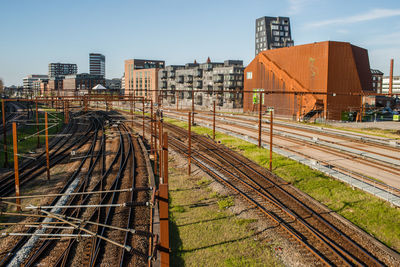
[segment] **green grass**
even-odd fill
[[[220,210],[223,210],[228,208],[234,205],[233,198],[231,196],[228,196],[224,197],[218,200],[218,206]]]
[[[238,218],[227,209],[220,210],[218,202],[229,198],[214,192],[210,193],[210,181],[204,178],[188,177],[185,170],[173,167],[175,161],[170,161],[169,179],[170,219],[171,266],[280,266],[279,262],[273,251],[266,241],[262,240],[262,236],[250,227],[251,223],[256,222],[255,218],[245,219]],[[229,205],[233,205],[232,198]]]
[[[37,135],[31,136],[37,132],[36,125],[28,125],[17,129],[18,141],[18,154],[25,154],[30,151],[34,151],[37,147]],[[45,109],[48,113],[48,117],[49,129],[48,131],[49,135],[55,134],[59,130],[61,129],[63,122],[63,115],[60,113],[53,113],[56,111],[53,109]],[[13,168],[14,161],[13,158],[13,138],[12,133],[7,133],[7,145],[8,159],[9,167]],[[41,113],[39,116],[39,125],[39,132],[45,128],[44,119],[45,115]],[[45,142],[45,133],[44,131],[40,133],[40,143],[42,147]],[[3,167],[4,165],[4,154],[3,150],[0,154],[0,166]],[[36,122],[36,118],[33,122],[29,122],[32,124]],[[57,126],[51,127],[55,123],[57,123]],[[61,119],[57,121],[54,117]],[[50,142],[51,137],[50,135],[49,140]],[[22,160],[21,156],[19,160]],[[30,137],[26,139],[25,137]],[[0,142],[3,143],[3,141]]]
[[[329,208],[341,215],[359,227],[377,238],[388,246],[400,252],[400,210],[390,206],[390,204],[380,199],[358,189],[353,190],[350,186],[321,173],[297,162],[277,154],[273,153],[273,172],[277,175],[281,177]],[[240,139],[216,132],[216,139],[232,149],[241,153],[246,157],[256,162],[262,166],[267,167],[269,163],[269,151],[263,148],[259,148],[255,145]],[[191,129],[198,134],[205,134],[212,135],[212,130],[204,127],[195,126]],[[166,121],[187,129],[187,123],[167,118]]]

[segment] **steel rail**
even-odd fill
[[[256,182],[252,178],[243,172],[238,166],[231,163],[227,161],[227,157],[233,158],[230,154],[225,153],[225,155],[220,155],[221,151],[215,143],[211,142],[206,142],[214,147],[214,149],[207,149],[209,153],[213,153],[225,162],[228,162],[231,167],[236,169],[243,174],[247,176],[248,179],[254,182]],[[320,216],[302,203],[301,203],[303,207],[307,208],[308,211],[315,216],[317,216],[321,218],[324,224],[328,224],[328,225],[332,230],[336,229],[333,226]],[[374,261],[376,261],[376,260],[371,254],[367,252],[361,247],[356,244],[350,239],[346,236],[346,239],[352,243],[366,255]],[[263,175],[252,169],[253,172],[261,177],[265,177],[265,175]],[[273,182],[273,186],[277,186],[281,190],[283,190],[280,186]],[[296,202],[300,204],[300,201],[296,198]],[[182,135],[185,132],[183,131],[179,129],[179,132],[180,130]],[[197,135],[196,135],[197,138],[204,138]],[[216,153],[215,149],[218,149],[219,153]],[[257,184],[258,187],[263,188],[258,183]],[[339,232],[338,233],[343,236],[343,233]],[[240,162],[240,161],[236,159],[236,161]],[[284,193],[285,191],[287,195],[288,194],[285,190]],[[292,195],[290,196],[294,198]],[[380,262],[375,262],[378,263]]]
[[[46,240],[37,250],[30,258],[29,261],[24,266],[29,266],[33,265],[42,257],[45,252],[56,240]],[[82,158],[81,166],[82,168],[84,162],[90,157],[92,159],[95,154],[95,147],[97,143],[98,132],[100,128],[100,124],[101,124],[97,118],[92,119],[95,123],[96,127],[95,126],[96,131],[93,137],[93,140],[91,146],[87,152],[87,157]],[[84,191],[86,187],[87,183],[84,181],[90,178],[94,169],[93,161],[90,162],[88,173],[87,171],[85,178],[83,178],[79,188],[76,190],[79,192]],[[69,209],[65,209],[61,215],[61,216],[65,216],[70,213],[79,212],[80,208],[72,211]],[[75,202],[79,195],[72,195],[69,201],[69,203]],[[99,155],[97,155],[95,162],[98,162]],[[55,232],[58,233],[60,229]],[[86,194],[85,197],[89,197]],[[77,177],[75,175],[74,179]]]
[[[24,245],[27,240],[26,236],[25,238],[20,239],[17,243],[7,254],[0,262],[0,266],[3,266],[7,264],[11,257],[13,255]],[[60,191],[61,193],[65,191],[72,182],[78,175],[81,171],[82,167],[86,161],[86,158],[84,158],[76,170]],[[59,197],[56,197],[52,202],[53,206],[58,201]],[[32,233],[35,229],[33,228],[29,228],[31,229],[28,229],[27,233]],[[37,222],[43,221],[44,217],[40,217],[38,221]],[[90,149],[89,149],[87,153],[90,153]]]

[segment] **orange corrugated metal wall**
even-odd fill
[[[360,93],[363,88],[361,84],[368,86],[368,77],[369,63],[367,51],[361,48],[355,47],[348,43],[328,41],[324,42],[265,51],[259,54],[245,69],[245,91],[263,88],[267,90],[280,91],[325,92],[347,93],[352,92]],[[323,101],[327,109],[327,119],[340,119],[342,110],[354,109],[360,106],[360,96],[343,96],[329,97],[313,95],[298,96],[290,95],[275,95],[267,95],[263,107],[274,106],[277,114],[285,115],[290,117],[296,115],[300,108],[300,103],[303,103],[304,114],[313,109],[317,101]],[[244,111],[255,111],[259,109],[252,104],[253,93],[245,93],[244,100]],[[264,65],[268,64],[275,67],[273,72]],[[252,72],[252,79],[247,79],[247,72]]]

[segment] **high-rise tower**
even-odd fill
[[[290,21],[289,17],[262,17],[257,19],[256,18],[255,41],[255,54],[256,56],[259,52],[271,49],[285,47],[289,47],[294,45],[294,41],[292,40],[291,35]]]
[[[97,75],[102,75],[104,78],[105,76],[105,56],[101,54],[97,53],[90,53],[89,56],[89,70],[90,74]]]

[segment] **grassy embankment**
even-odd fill
[[[37,132],[37,128],[36,125],[30,125],[36,123],[36,116],[33,121],[27,125],[21,127],[17,129],[18,139],[18,154],[25,154],[30,151],[34,151],[37,147],[37,135],[31,136]],[[48,112],[49,135],[55,134],[59,130],[60,130],[63,123],[63,115],[60,113],[55,113],[55,109],[42,109]],[[13,139],[12,132],[8,132],[7,137],[7,145],[8,159],[9,167],[13,169]],[[39,131],[41,131],[45,128],[44,121],[45,116],[44,113],[39,113]],[[2,149],[0,155],[0,167],[4,167],[4,162],[3,139],[0,143]],[[40,144],[42,147],[45,142],[45,133],[44,131],[40,133]],[[23,138],[30,136],[30,138],[25,139]],[[49,140],[52,139],[50,135]],[[54,124],[57,123],[57,125]]]
[[[325,175],[306,166],[274,153],[273,156],[273,172],[337,213],[346,218],[390,247],[400,252],[400,210],[390,206],[388,203],[358,189],[353,190],[350,186]],[[265,149],[259,148],[255,145],[237,138],[216,132],[216,139],[220,141],[227,146],[263,166],[268,166],[269,160],[269,152]],[[191,129],[198,134],[205,134],[212,135],[212,130],[204,127],[195,126]],[[172,119],[166,119],[166,121],[182,127],[187,128],[187,123]]]
[[[210,180],[195,175],[188,178],[185,169],[177,165],[174,160],[170,160],[169,177],[170,213],[170,242],[172,251],[171,260],[171,266],[277,266],[281,265],[275,256],[274,252],[264,240],[261,234],[252,229],[251,224],[256,220],[252,218],[238,218],[233,213],[226,209],[234,204],[231,197],[218,194],[209,188]]]

